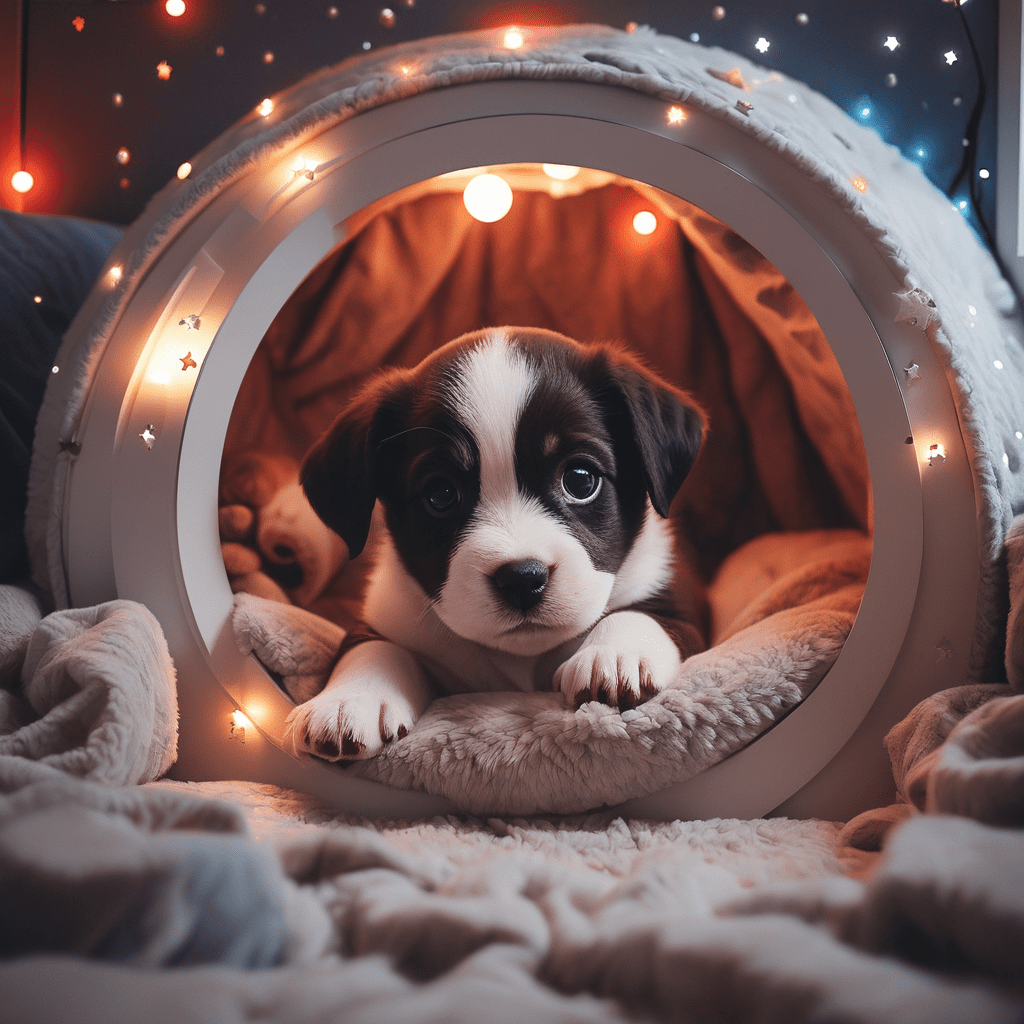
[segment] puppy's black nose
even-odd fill
[[[494,574],[494,581],[505,602],[522,611],[527,611],[537,605],[542,599],[548,580],[548,569],[541,561],[533,559],[505,563]]]

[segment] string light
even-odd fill
[[[711,11],[713,19],[719,21],[724,19],[726,15],[726,9],[721,5],[713,7],[712,12]]]
[[[855,176],[851,181],[851,185],[858,191],[862,193],[866,192],[868,185],[867,180],[861,176]]]
[[[524,42],[524,38],[522,33],[518,28],[512,27],[506,31],[503,41],[504,46],[508,49],[517,49],[523,46]]]
[[[927,458],[929,465],[935,465],[943,463],[946,458],[945,447],[940,443],[934,443],[930,445]]]
[[[256,109],[259,114],[265,117],[274,111],[274,102],[269,98],[264,98]]]
[[[161,61],[157,66],[156,70],[159,79],[164,80],[169,80],[173,69],[171,65],[166,61]]]
[[[563,181],[572,179],[578,175],[581,169],[578,166],[544,163],[541,167],[547,176],[554,179]]]
[[[177,170],[176,175],[179,180],[184,180],[189,176],[192,170],[192,166],[191,163],[186,161],[179,166]]]
[[[766,53],[770,46],[770,42],[763,36],[758,38],[757,42],[753,46],[762,54]]]
[[[298,156],[291,166],[293,177],[303,177],[311,181],[314,180],[316,170],[319,166],[319,162],[311,160]]]
[[[899,41],[895,36],[889,35],[882,45],[887,48],[892,52],[900,45]]]
[[[380,11],[379,18],[380,24],[386,28],[393,28],[396,22],[396,16],[393,10],[389,8],[384,8]]]
[[[166,0],[165,7],[166,12],[172,17],[181,17],[186,12],[186,5],[184,0]]]
[[[512,189],[505,180],[494,174],[486,173],[475,176],[467,185],[463,194],[464,205],[469,213],[477,220],[484,223],[493,223],[502,219],[510,211],[513,201]]]
[[[671,125],[675,125],[682,124],[687,118],[686,113],[682,107],[674,106],[668,110],[668,123]]]
[[[30,173],[24,170],[19,170],[12,175],[11,182],[11,187],[17,192],[23,194],[28,192],[34,187],[34,178]]]
[[[951,65],[957,61],[957,56],[954,51],[950,50],[943,55],[946,61],[947,65]]]
[[[644,210],[639,212],[634,216],[632,224],[634,231],[638,234],[644,236],[652,234],[657,229],[657,217],[650,211]]]

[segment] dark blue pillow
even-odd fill
[[[0,582],[11,582],[29,575],[23,531],[30,457],[37,415],[60,341],[121,234],[120,227],[70,218],[20,214],[0,208]]]

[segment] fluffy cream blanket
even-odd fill
[[[1008,538],[1012,587],[1007,658],[1011,684],[964,688],[935,696],[891,734],[889,743],[902,802],[846,825],[785,820],[648,823],[606,815],[390,822],[340,817],[301,795],[244,783],[149,783],[174,749],[173,674],[160,631],[147,611],[128,602],[46,616],[26,592],[0,587],[0,950],[0,1020],[22,1024],[204,1020],[310,1023],[322,1021],[711,1021],[1010,1024],[1024,1015],[1024,707],[1019,667],[1024,663],[1024,518]]]

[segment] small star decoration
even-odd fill
[[[745,82],[739,68],[734,68],[728,71],[720,71],[710,68],[706,68],[707,73],[718,79],[745,91],[749,91],[749,88]]]
[[[898,40],[895,36],[889,35],[886,39],[883,45],[891,51],[893,51],[900,45]]]
[[[143,440],[147,448],[151,450],[156,437],[155,428],[153,424],[148,424],[138,436]]]
[[[913,362],[903,368],[903,371],[906,377],[908,383],[914,380],[920,379],[919,364]]]
[[[179,359],[182,363],[182,371],[186,371],[190,368],[197,368],[197,363],[192,357],[191,351],[189,351],[185,357],[179,357]]]
[[[954,51],[950,50],[943,55],[946,61],[947,65],[951,65],[958,60],[956,53]]]
[[[923,331],[933,323],[938,324],[941,319],[938,313],[934,300],[920,288],[915,288],[897,295],[900,301],[900,309],[895,318],[895,323],[904,322],[917,327]]]
[[[187,330],[199,330],[201,323],[200,317],[196,314],[190,314],[180,320],[179,321],[179,326],[185,326]]]
[[[165,61],[161,61],[161,63],[157,65],[156,69],[158,77],[162,80],[169,80],[172,70],[172,66]]]

